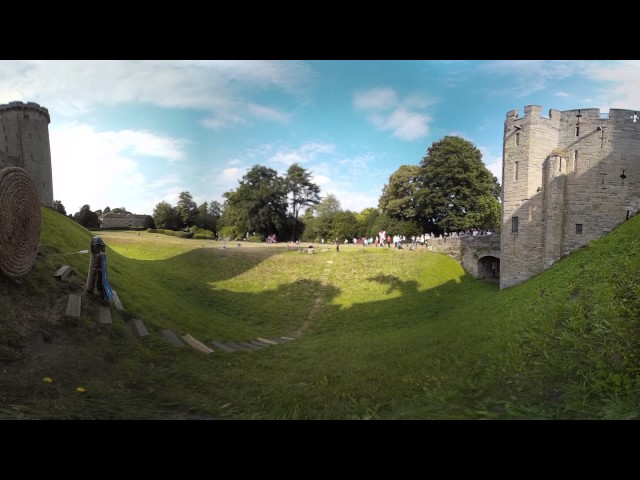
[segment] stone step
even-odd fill
[[[271,345],[255,340],[253,340],[249,342],[249,343],[259,347],[262,348],[266,348],[270,346]]]
[[[150,334],[149,333],[142,321],[142,320],[138,319],[134,319],[133,321],[133,325],[135,329],[139,336],[144,337],[142,336],[147,336]]]
[[[99,323],[104,324],[111,324],[112,320],[109,306],[101,305],[99,308],[99,320],[98,318]]]
[[[204,344],[189,334],[187,334],[181,337],[184,341],[195,349],[204,353],[210,354],[214,352],[214,350],[208,347]]]
[[[76,293],[69,295],[69,299],[65,314],[67,316],[80,317],[81,307],[81,295]]]
[[[124,310],[124,308],[118,296],[116,291],[112,289],[113,299],[113,301],[115,305],[117,310],[122,311]]]
[[[283,337],[279,337],[286,341],[291,341],[295,340],[294,338],[285,336],[281,336]]]
[[[170,329],[166,329],[161,331],[161,333],[165,339],[169,341],[170,344],[174,347],[180,347],[184,346],[184,344]]]
[[[275,342],[271,340],[260,337],[258,337],[257,340],[266,344],[273,345],[277,345],[277,342]]]
[[[236,343],[232,342],[226,342],[226,345],[232,348],[237,351],[248,351],[252,349],[248,348],[247,348],[240,345]]]
[[[223,343],[216,340],[211,340],[209,343],[221,350],[225,352],[231,352],[235,351],[235,349]]]
[[[72,272],[71,266],[65,265],[63,266],[62,266],[54,273],[54,277],[57,277],[60,281],[64,281]]]
[[[248,349],[253,350],[259,350],[262,348],[247,342],[238,342],[238,344]]]
[[[286,343],[289,341],[287,340],[283,340],[282,338],[278,337],[276,338],[270,339],[274,342],[279,344]]]

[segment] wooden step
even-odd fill
[[[252,349],[244,347],[236,343],[232,342],[226,342],[226,345],[232,348],[236,351],[249,351]]]
[[[170,329],[166,329],[161,331],[161,333],[165,339],[169,341],[170,344],[174,347],[180,347],[184,346],[184,344]]]
[[[257,346],[262,348],[266,348],[270,346],[269,344],[256,340],[255,340],[248,342],[250,343]]]
[[[113,301],[115,305],[117,310],[122,311],[124,310],[124,308],[118,296],[116,291],[112,289],[113,299]]]
[[[109,306],[101,305],[99,308],[99,320],[98,318],[99,323],[104,324],[111,324],[112,320]]]
[[[189,334],[185,334],[182,338],[185,342],[197,350],[207,354],[215,352],[214,350],[208,347],[204,344]]]
[[[277,345],[277,342],[275,342],[271,340],[260,337],[258,337],[257,340],[263,343],[271,345]]]
[[[65,314],[67,316],[80,317],[81,309],[81,294],[74,293],[69,295],[69,299]]]
[[[223,343],[216,340],[211,340],[209,343],[221,350],[225,352],[233,352],[236,350],[235,349]]]
[[[147,336],[150,334],[149,333],[142,321],[143,320],[137,319],[133,319],[133,324],[139,336],[144,337],[142,336]]]

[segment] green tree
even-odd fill
[[[299,212],[302,207],[317,205],[320,201],[320,187],[311,181],[311,173],[295,163],[289,167],[285,178],[285,182],[292,214],[291,240],[295,240],[298,221]]]
[[[183,226],[193,226],[195,217],[199,214],[198,206],[193,199],[191,194],[187,191],[180,193],[178,202],[176,208],[176,210],[181,221]]]
[[[356,216],[358,227],[358,235],[367,237],[375,237],[381,229],[376,227],[377,219],[381,215],[381,211],[377,208],[370,207],[363,210],[359,213]]]
[[[165,201],[160,201],[155,207],[153,213],[153,219],[157,227],[161,229],[167,229],[176,230],[180,228],[180,218],[176,209],[172,205]]]
[[[336,196],[332,193],[328,193],[317,205],[315,209],[319,217],[328,216],[342,210],[340,203]]]
[[[209,203],[208,210],[208,214],[215,218],[219,218],[218,219],[222,216],[223,212],[223,207],[220,203],[216,201],[213,201]]]
[[[419,220],[428,231],[438,233],[476,228],[494,228],[499,222],[499,203],[500,187],[498,181],[484,165],[481,153],[471,142],[456,136],[445,136],[442,140],[433,143],[420,163],[421,169],[419,179],[418,201],[421,212]]]
[[[242,232],[257,233],[264,236],[274,233],[280,236],[280,231],[285,224],[287,207],[286,188],[284,180],[278,176],[276,171],[270,168],[259,165],[256,165],[243,176],[236,190],[227,192],[223,195],[226,199],[224,209],[225,222],[223,226],[234,226]]]
[[[124,207],[117,207],[113,209],[112,208],[111,213],[129,214],[132,212],[130,212]],[[106,213],[108,212],[103,212]]]
[[[97,214],[91,210],[89,205],[85,203],[80,209],[73,217],[75,221],[86,228],[97,228],[100,226]]]
[[[420,215],[420,209],[418,195],[420,187],[419,178],[421,168],[416,165],[403,165],[389,177],[389,181],[383,188],[382,194],[379,200],[379,208],[390,217],[402,220],[418,220]]]
[[[358,228],[356,216],[353,212],[348,210],[346,211],[339,211],[332,214],[331,241],[338,239],[339,243],[343,243],[346,238],[351,242],[354,236],[358,236]]]
[[[60,200],[55,200],[53,204],[53,209],[57,212],[61,214],[66,216],[67,215],[66,210],[64,206]]]
[[[151,229],[155,229],[156,227],[153,217],[149,215],[147,215],[143,221],[142,226],[144,228]]]

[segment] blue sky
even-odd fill
[[[545,113],[550,109],[613,108],[640,109],[640,61],[515,61],[407,60],[237,61],[104,61],[10,61],[0,61],[0,104],[12,101],[34,101],[49,109],[54,191],[54,198],[63,202],[68,213],[75,213],[86,203],[94,210],[124,206],[131,212],[151,214],[155,205],[164,199],[175,206],[180,192],[189,190],[196,202],[223,201],[222,193],[237,187],[239,179],[256,163],[270,167],[283,174],[293,161],[310,170],[323,195],[335,193],[343,208],[355,211],[376,206],[384,184],[401,164],[417,165],[431,144],[447,135],[461,135],[481,150],[485,164],[501,180],[502,134],[506,111],[517,109],[522,116],[525,105],[540,105]]]

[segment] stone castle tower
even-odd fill
[[[565,255],[604,235],[640,210],[640,111],[613,109],[607,114],[601,114],[599,109],[587,109],[562,111],[550,110],[548,118],[541,116],[541,106],[525,106],[525,117],[519,117],[516,109],[507,113],[504,129],[502,207],[501,260],[500,288],[518,284],[541,272]]]
[[[33,102],[12,102],[0,106],[0,169],[9,166],[16,166],[25,169],[32,177],[37,187],[41,205],[53,207],[53,192],[51,158],[48,126],[50,119],[48,110]]]

